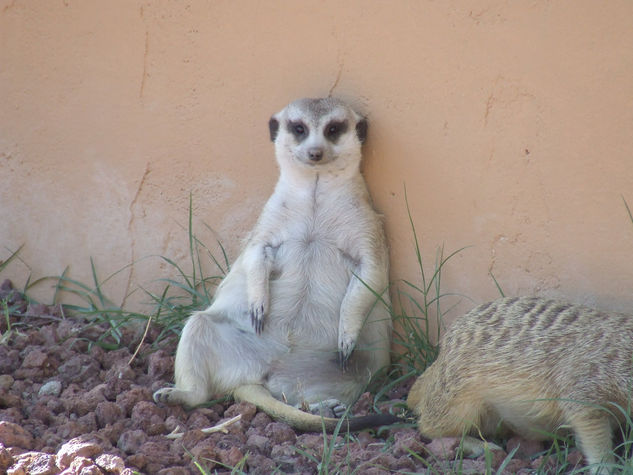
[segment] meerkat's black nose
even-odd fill
[[[308,156],[311,161],[319,161],[322,159],[323,155],[323,149],[319,147],[313,147],[308,150]]]

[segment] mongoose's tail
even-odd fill
[[[253,404],[259,409],[265,412],[274,419],[287,423],[294,428],[302,431],[321,432],[325,429],[329,433],[333,433],[340,422],[340,432],[353,431],[358,431],[369,428],[390,425],[404,422],[402,418],[389,414],[379,414],[347,418],[341,423],[341,419],[324,417],[304,412],[294,407],[284,403],[274,398],[267,389],[259,384],[241,386],[233,391],[233,396],[238,400]]]

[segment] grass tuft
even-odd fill
[[[459,294],[445,293],[442,289],[442,278],[444,267],[450,259],[465,249],[464,247],[445,255],[444,245],[438,248],[432,273],[428,271],[423,260],[420,243],[412,216],[405,187],[405,200],[407,212],[413,236],[415,256],[419,271],[420,282],[415,284],[407,280],[402,280],[402,286],[394,290],[394,297],[397,304],[392,307],[392,317],[394,324],[393,343],[396,349],[393,355],[394,364],[397,377],[404,375],[420,373],[436,359],[438,351],[437,344],[443,324],[443,317],[452,310],[452,306],[446,309],[442,305],[446,297],[459,296]]]

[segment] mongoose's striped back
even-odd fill
[[[422,374],[411,390],[407,404],[419,414],[419,430],[428,437],[457,436],[470,432],[490,435],[501,427],[531,438],[544,438],[543,432],[553,433],[563,424],[571,427],[589,463],[612,462],[612,431],[617,422],[606,410],[620,417],[629,407],[633,378],[633,316],[603,313],[586,307],[538,298],[503,298],[480,306],[455,322],[441,339],[438,360]]]

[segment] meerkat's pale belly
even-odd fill
[[[281,244],[276,250],[273,270],[270,281],[270,319],[272,325],[283,327],[288,333],[291,344],[300,343],[315,347],[330,347],[336,350],[338,339],[338,323],[341,304],[352,276],[353,263],[343,255],[331,240],[307,235],[303,239],[289,240]]]

